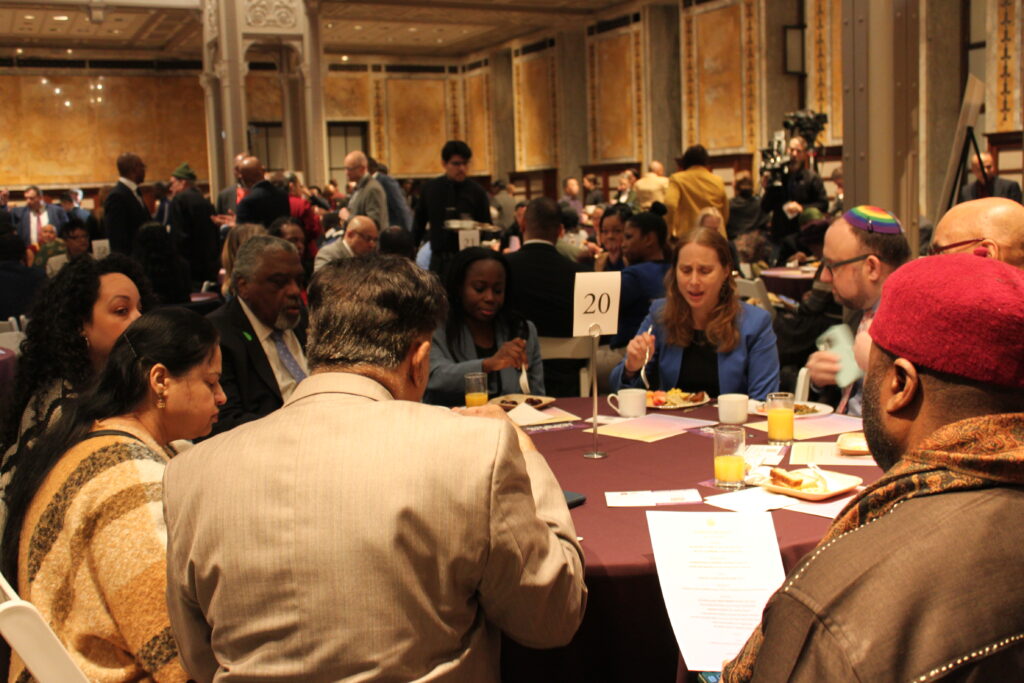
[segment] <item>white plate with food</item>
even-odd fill
[[[827,404],[815,402],[802,401],[794,403],[794,417],[798,419],[824,416],[834,412],[834,408]],[[754,401],[753,412],[766,417],[767,413],[765,402],[758,401]]]
[[[676,388],[666,391],[647,391],[647,397],[646,404],[649,409],[670,410],[695,407],[706,404],[710,401],[710,397],[704,391],[688,393]]]
[[[507,394],[490,399],[487,403],[498,405],[507,411],[512,409],[523,403],[525,403],[536,409],[541,409],[550,405],[556,401],[555,397],[521,394]]]
[[[833,471],[808,468],[789,470],[776,467],[771,470],[770,477],[761,484],[766,490],[810,501],[821,501],[850,491],[862,483],[863,479],[857,476]]]

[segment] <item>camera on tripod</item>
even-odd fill
[[[769,174],[769,186],[781,186],[789,160],[787,141],[796,136],[800,136],[806,141],[808,149],[814,147],[818,136],[828,122],[827,114],[805,109],[785,114],[783,123],[786,133],[784,137],[777,133],[770,147],[761,150],[762,159],[760,171],[762,175]]]

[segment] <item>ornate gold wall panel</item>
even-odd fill
[[[550,48],[537,53],[513,59],[513,85],[515,105],[515,149],[516,171],[524,171],[554,168],[558,165],[557,144],[558,146],[556,107],[556,71],[554,50]]]
[[[324,103],[326,119],[333,120],[360,119],[365,120],[371,118],[370,91],[370,82],[368,74],[357,74],[333,72],[328,72],[325,81]]]
[[[990,0],[988,9],[987,56],[986,73],[991,75],[986,78],[986,124],[989,132],[1020,131],[1022,125],[1020,79],[1021,22],[1020,17],[1021,5],[1020,0]]]
[[[640,111],[642,104],[642,66],[638,57],[638,29],[628,29],[619,32],[599,34],[588,39],[588,103],[590,127],[589,157],[592,163],[602,163],[622,161],[633,161],[641,157],[642,115]]]
[[[684,147],[699,143],[705,145],[712,154],[729,154],[750,152],[760,147],[759,141],[761,98],[760,72],[762,59],[758,4],[757,0],[734,0],[681,8],[681,39]]]
[[[282,122],[283,116],[281,82],[279,74],[275,72],[249,72],[245,78],[245,89],[247,118],[251,122]]]
[[[115,164],[118,155],[126,151],[137,152],[147,162],[147,181],[167,179],[174,167],[186,160],[203,180],[209,178],[202,88],[195,76],[104,76],[101,82],[97,77],[71,76],[50,77],[44,86],[39,76],[0,75],[0,92],[4,93],[4,103],[0,110],[0,129],[8,133],[0,136],[0,185],[54,184],[65,185],[113,184],[118,176]],[[103,83],[103,91],[88,88]],[[103,97],[102,102],[90,102],[90,98]],[[62,90],[59,96],[53,92],[58,86]]]
[[[819,139],[824,145],[842,145],[843,105],[842,80],[842,0],[809,0],[806,9],[808,18],[808,32],[806,49],[808,77],[807,81],[808,95],[808,107],[818,112],[826,113],[829,117],[828,124]]]
[[[447,79],[403,78],[391,78],[386,81],[386,153],[384,158],[388,164],[390,173],[395,176],[440,174],[441,170],[440,150],[447,139]]]
[[[475,174],[490,174],[492,165],[491,146],[492,134],[490,96],[490,74],[488,69],[480,69],[466,75],[464,82],[465,104],[465,140],[473,151],[473,155],[471,172]]]

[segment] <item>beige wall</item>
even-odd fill
[[[371,117],[370,90],[370,81],[368,73],[352,73],[330,72],[326,75],[324,98],[325,116],[328,121],[335,120],[367,120]]]
[[[556,108],[556,79],[555,50],[550,48],[521,57],[513,57],[513,81],[515,106],[516,170],[523,171],[555,168],[558,164],[558,138]]]
[[[115,162],[118,155],[129,150],[139,154],[148,164],[147,180],[166,179],[178,164],[187,160],[201,180],[209,177],[202,91],[197,76],[106,76],[102,77],[72,76],[47,77],[48,82],[45,86],[40,75],[0,75],[0,87],[3,103],[0,110],[0,156],[0,184],[15,186],[32,184],[77,185],[109,184],[117,178]],[[102,102],[89,103],[90,97],[102,97]],[[61,95],[54,94],[54,88],[61,88]],[[71,108],[64,105],[64,100],[72,102]],[[102,84],[103,90],[89,89]]]
[[[589,155],[592,163],[602,163],[639,160],[642,156],[643,104],[640,24],[624,30],[595,35],[588,42],[588,104],[590,128],[589,143]]]
[[[447,138],[447,78],[399,78],[383,80],[385,116],[383,148],[376,153],[389,165],[389,172],[394,176],[431,175],[440,173],[440,150]]]
[[[819,140],[826,145],[842,145],[843,116],[842,67],[842,0],[808,0],[806,10],[809,16],[805,60],[808,71],[807,88],[807,104],[810,109],[829,115],[828,123]]]
[[[465,140],[473,152],[471,174],[491,174],[493,165],[491,149],[492,131],[492,116],[490,90],[490,71],[486,67],[467,74],[464,79],[465,123]]]
[[[283,117],[282,93],[280,76],[275,72],[251,72],[246,75],[245,80],[246,110],[248,122],[281,122]]]

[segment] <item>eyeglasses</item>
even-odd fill
[[[866,253],[849,259],[833,262],[828,259],[822,259],[822,267],[828,270],[832,276],[834,274],[836,269],[842,266],[865,260],[872,256],[877,256],[876,254],[870,253]]]
[[[976,238],[974,239],[966,240],[945,245],[941,245],[931,244],[928,249],[928,255],[938,255],[946,252],[950,250],[975,244],[983,241],[987,238]]]

